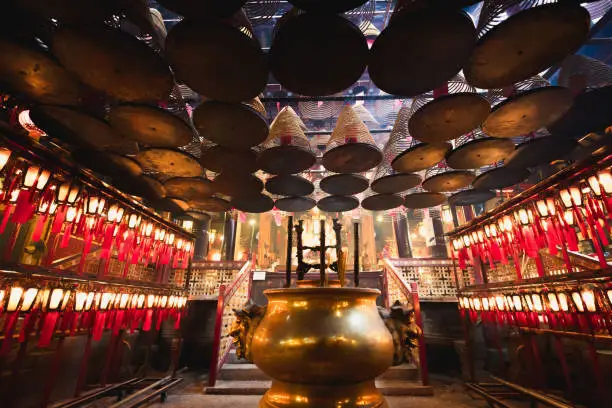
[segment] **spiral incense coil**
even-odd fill
[[[265,183],[265,187],[268,192],[275,195],[290,196],[308,196],[314,192],[315,188],[311,181],[303,177],[296,175],[282,175],[269,178]]]
[[[316,205],[316,201],[314,199],[307,197],[285,197],[280,199],[276,200],[275,205],[279,210],[287,212],[296,213],[303,212],[307,211],[311,209]]]
[[[253,173],[258,170],[257,161],[257,154],[255,150],[246,148],[240,149],[221,146],[202,142],[201,147],[200,163],[203,167],[215,173],[231,172],[240,173]]]
[[[166,40],[166,54],[177,78],[204,96],[218,101],[231,102],[249,101],[259,95],[265,88],[268,74],[266,57],[256,39],[250,37],[239,29],[228,24],[217,22],[208,22],[203,24],[199,21],[184,20],[172,28]]]
[[[201,175],[203,170],[196,158],[182,151],[178,150],[155,148],[139,151],[135,158],[145,170],[160,173],[167,177],[197,177]]]
[[[232,207],[229,201],[219,197],[205,197],[189,202],[189,209],[193,211],[193,209],[206,212],[212,212],[216,213],[228,211]]]
[[[482,125],[482,129],[488,136],[509,138],[527,134],[543,127],[550,125],[563,116],[572,106],[573,99],[571,93],[567,88],[555,86],[549,86],[518,93],[495,106],[489,116]]]
[[[33,101],[46,104],[73,105],[79,104],[80,90],[80,85],[75,77],[54,60],[52,56],[40,49],[30,48],[10,41],[6,39],[0,39],[0,74],[4,83],[9,85],[12,91],[22,95]]]
[[[338,120],[327,145],[325,154],[323,156],[322,162],[325,168],[336,173],[360,173],[371,169],[378,165],[382,159],[382,153],[375,143],[366,125],[360,119],[352,107],[347,105],[343,109],[339,115]]]
[[[605,129],[612,124],[611,117],[612,119],[612,86],[606,86],[604,87],[585,91],[575,96],[572,107],[558,120],[547,127],[550,132],[555,135],[571,138],[580,135],[585,135],[591,132],[597,132]]]
[[[163,7],[173,11],[185,17],[197,19],[204,19],[208,20],[212,16],[219,18],[224,18],[232,16],[235,13],[246,3],[246,0],[225,0],[221,1],[213,0],[159,0],[159,2]]]
[[[416,209],[429,208],[437,206],[443,204],[447,201],[447,196],[441,193],[425,192],[420,190],[418,191],[412,192],[404,197],[404,206],[407,208]]]
[[[290,0],[289,3],[303,10],[311,12],[322,13],[320,12],[329,13],[342,13],[354,9],[363,5],[368,0],[331,0],[333,1],[325,0]]]
[[[462,11],[425,9],[416,11],[408,8],[396,13],[389,24],[375,41],[371,49],[371,57],[368,69],[372,81],[382,90],[393,95],[412,97],[431,90],[449,80],[460,71],[468,59],[476,40],[476,30],[469,16]]]
[[[480,129],[476,130],[457,139],[456,145],[455,149],[448,153],[446,157],[446,162],[449,167],[462,170],[471,169],[477,169],[503,160],[513,153],[515,147],[514,142],[509,139],[501,139],[489,137]]]
[[[171,178],[164,183],[164,187],[168,196],[178,198],[188,202],[204,197],[211,196],[214,194],[215,190],[213,184],[210,180],[200,177],[184,178],[178,177],[180,178]]]
[[[330,95],[345,90],[357,81],[365,71],[368,57],[368,46],[363,33],[351,22],[339,16],[331,14],[306,13],[298,16],[291,15],[281,22],[274,38],[270,51],[270,67],[273,75],[285,88],[301,95],[316,96]],[[313,60],[322,61],[322,64],[312,64]]]
[[[538,165],[548,163],[554,160],[559,159],[570,153],[578,145],[576,140],[559,136],[545,136],[531,139],[530,139],[518,145],[513,154],[509,156],[505,162],[506,167],[514,169],[524,169],[534,167]]]
[[[257,162],[259,167],[268,173],[280,175],[287,174],[296,174],[308,169],[314,164],[316,159],[309,142],[304,133],[305,126],[292,108],[286,105],[279,113],[270,126],[270,131],[267,139],[262,145],[263,149],[258,158]]]
[[[317,202],[317,206],[321,211],[330,213],[351,211],[359,207],[359,201],[356,197],[350,196],[331,195],[322,198]]]
[[[173,78],[167,63],[151,48],[131,35],[103,24],[90,24],[88,25],[60,26],[54,35],[51,47],[55,56],[66,69],[76,74],[83,83],[120,101],[156,103],[167,99],[174,85]]]
[[[193,114],[194,123],[200,135],[219,145],[231,148],[251,148],[265,141],[268,136],[268,126],[264,117],[249,105],[240,103],[230,103],[214,101],[207,101],[198,106]]]
[[[373,211],[385,211],[400,207],[404,204],[404,199],[400,195],[396,194],[377,194],[370,190],[365,193],[365,198],[361,202],[361,207],[366,210]]]
[[[527,169],[502,166],[502,167],[493,168],[477,176],[472,184],[474,188],[478,189],[493,190],[498,190],[512,186],[521,182],[528,178],[531,174]]]
[[[104,120],[85,112],[73,108],[49,105],[39,105],[30,111],[31,118],[37,127],[43,130],[47,135],[88,149],[107,150],[132,154],[137,150],[136,144],[117,132]]]
[[[329,194],[334,195],[348,196],[358,194],[364,192],[369,186],[369,182],[367,178],[360,174],[332,174],[324,178],[320,182],[320,186],[321,190]]]
[[[445,192],[452,192],[469,186],[474,180],[476,176],[473,172],[462,170],[452,170],[443,162],[437,166],[426,170],[425,179],[422,184],[423,189],[427,191],[440,193]]]
[[[422,178],[418,174],[397,172],[392,168],[391,163],[395,156],[393,140],[391,137],[383,149],[383,160],[376,170],[373,178],[374,180],[371,184],[371,190],[380,194],[390,194],[401,193],[417,186],[421,184]]]
[[[468,189],[451,195],[448,199],[449,204],[456,206],[464,206],[484,203],[489,200],[495,197],[497,195],[493,192],[488,190],[474,189]]]
[[[577,3],[564,1],[534,6],[537,2],[533,0],[526,1],[510,0],[489,0],[484,2],[478,26],[481,37],[464,68],[464,72],[469,83],[479,88],[485,89],[506,87],[535,75],[554,64],[561,62],[566,56],[575,52],[587,39],[591,22],[588,11]],[[507,15],[513,12],[517,13],[506,19]]]
[[[273,199],[266,195],[262,194],[246,198],[234,198],[230,201],[234,207],[239,210],[248,213],[264,213],[270,211],[274,208],[274,203]]]
[[[401,108],[392,131],[387,145],[389,150],[395,156],[391,162],[391,166],[394,171],[401,173],[410,173],[424,170],[439,163],[452,148],[450,144],[445,142],[439,143],[420,143],[410,135],[409,128],[409,121],[415,106]]]
[[[174,148],[184,146],[190,143],[194,136],[191,127],[180,118],[167,111],[160,108],[144,105],[120,105],[111,109],[109,116],[109,121],[112,128],[127,138],[136,142],[143,146],[158,147],[167,147]]]

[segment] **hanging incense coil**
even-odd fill
[[[401,173],[411,173],[424,170],[439,163],[452,148],[450,144],[445,142],[428,144],[419,142],[411,137],[409,130],[409,121],[413,112],[419,108],[413,104],[411,107],[403,107],[399,110],[395,124],[389,138],[387,149],[396,157],[391,160],[391,166],[394,171]]]
[[[253,173],[258,170],[257,159],[257,154],[254,149],[239,149],[216,145],[210,143],[202,142],[201,149],[200,162],[203,167],[215,173],[231,172],[240,173]]]
[[[109,114],[109,121],[112,128],[130,140],[137,142],[141,145],[155,147],[168,147],[173,148],[184,146],[190,143],[194,136],[190,126],[181,119],[165,110],[160,108],[144,105],[122,105],[112,108]]]
[[[568,154],[577,146],[577,142],[573,139],[556,136],[545,136],[531,139],[518,145],[514,153],[508,157],[505,163],[506,167],[514,169],[524,169],[534,167],[538,165],[547,163],[560,158]]]
[[[331,1],[325,0],[289,0],[289,3],[300,9],[310,12],[319,13],[323,12],[326,13],[342,13],[356,8],[364,4],[368,0],[335,0]]]
[[[389,94],[412,97],[434,89],[457,74],[468,59],[476,40],[476,30],[469,16],[461,11],[443,10],[439,11],[428,9],[417,11],[407,9],[396,13],[391,21],[376,40],[371,49],[371,57],[368,69],[372,81],[381,89]]]
[[[145,170],[163,174],[168,177],[197,177],[201,175],[203,170],[196,158],[182,151],[178,150],[155,148],[151,148],[140,151],[135,158]]]
[[[302,118],[320,121],[332,118],[336,118],[345,104],[341,101],[324,101],[320,102],[310,101],[298,101],[298,108]]]
[[[607,86],[597,89],[587,90],[577,95],[572,106],[566,114],[560,118],[554,123],[548,126],[549,131],[554,134],[559,136],[574,137],[577,135],[585,135],[592,132],[602,131],[612,124],[612,86]]]
[[[233,102],[247,101],[257,96],[264,90],[268,75],[266,58],[256,39],[250,37],[231,25],[220,22],[207,22],[182,20],[170,32],[166,40],[166,54],[177,78],[204,96],[218,101]]]
[[[348,105],[343,108],[340,114],[335,128],[326,147],[326,151],[323,156],[322,163],[326,169],[338,173],[357,173],[364,172],[373,168],[381,162],[382,158],[382,153],[375,143],[366,126],[358,117],[353,109]]]
[[[489,114],[491,106],[485,98],[477,94],[475,89],[466,83],[462,76],[458,75],[451,80],[433,91],[433,95],[422,95],[416,99],[413,105],[413,111],[408,124],[410,134],[419,141],[428,143],[445,142],[456,138],[473,130],[482,124]]]
[[[535,75],[554,64],[562,61],[564,57],[575,52],[587,39],[591,20],[588,12],[576,2],[561,2],[541,5],[518,12],[502,22],[493,26],[501,16],[518,9],[516,1],[485,1],[479,20],[479,29],[481,33],[485,32],[479,40],[469,60],[464,68],[464,72],[469,83],[479,88],[485,89],[506,87]]]
[[[566,57],[561,66],[558,76],[557,84],[568,88],[575,93],[588,89],[592,89],[606,86],[612,82],[612,67],[603,62],[596,59],[581,55],[576,54]]]
[[[282,175],[299,173],[311,167],[315,163],[316,159],[309,142],[304,133],[305,126],[292,108],[286,105],[279,113],[270,126],[269,136],[262,146],[263,149],[258,158],[258,166],[266,172],[272,174]]]
[[[446,194],[429,192],[418,191],[409,194],[404,197],[404,206],[407,208],[416,209],[429,208],[437,206],[445,203],[447,200]]]
[[[204,211],[193,208],[186,211],[185,212],[186,215],[194,219],[201,221],[206,221],[210,219],[211,217],[208,213],[204,212]]]
[[[94,150],[78,149],[71,153],[71,158],[81,166],[88,168],[100,174],[114,178],[118,178],[128,176],[139,176],[143,173],[143,169],[137,161],[129,157],[111,152],[103,152]]]
[[[546,126],[550,125],[563,116],[572,107],[572,95],[567,88],[551,86],[523,92],[507,99],[494,107],[491,113],[482,126],[483,131],[490,136],[509,138],[524,135]]]
[[[475,189],[493,190],[497,190],[513,186],[514,185],[520,183],[528,178],[531,174],[527,169],[502,166],[500,167],[494,168],[478,175],[472,184]]]
[[[266,195],[261,194],[259,195],[246,198],[234,198],[231,202],[234,207],[239,210],[244,212],[251,213],[264,213],[270,211],[274,208],[274,201],[270,197]]]
[[[157,200],[165,197],[166,193],[163,185],[157,180],[150,176],[145,175],[139,176],[135,176],[123,175],[125,176],[113,178],[113,182],[114,186],[124,193],[135,196],[145,198],[148,200]]]
[[[111,128],[107,122],[87,113],[72,108],[48,105],[41,105],[34,108],[30,111],[30,116],[34,123],[48,135],[74,144],[92,149],[109,150],[124,152],[129,153],[134,153],[136,147],[134,143],[127,140]]]
[[[380,194],[390,194],[401,193],[417,186],[421,184],[422,178],[417,174],[396,172],[390,164],[395,157],[394,142],[391,136],[383,149],[383,160],[376,170],[373,178],[374,180],[371,184],[371,190]]]
[[[287,89],[302,95],[315,96],[322,96],[334,94],[348,88],[360,78],[366,68],[368,57],[368,48],[366,40],[361,31],[349,21],[339,16],[331,14],[306,14],[288,17],[279,28],[274,38],[270,51],[270,66],[273,76]],[[321,61],[321,64],[313,64],[312,61]]]
[[[229,196],[233,198],[242,197],[258,196],[263,189],[263,183],[259,178],[251,174],[222,173],[216,177],[213,182],[215,191]]]
[[[179,198],[185,201],[195,201],[201,198],[211,196],[216,192],[212,182],[207,179],[199,177],[176,177],[168,180],[164,183],[164,187],[168,196]]]
[[[6,39],[0,38],[0,75],[3,83],[9,86],[7,90],[26,97],[33,101],[45,104],[68,105],[78,105],[80,96],[80,85],[74,76],[63,68],[52,56],[42,50],[12,42]]]
[[[200,198],[197,200],[189,202],[189,210],[193,210],[193,209],[206,212],[212,212],[216,213],[228,211],[232,207],[229,201],[225,199],[218,197],[214,196],[212,197],[208,197]]]
[[[320,182],[320,186],[321,190],[331,195],[350,196],[364,192],[369,186],[369,180],[360,174],[333,174],[324,178]]]
[[[264,117],[248,105],[244,104],[236,104],[213,101],[208,101],[203,103],[194,111],[193,116],[194,123],[200,135],[219,145],[231,148],[250,148],[263,142],[268,136],[268,126]]]
[[[307,211],[311,209],[316,205],[316,201],[314,199],[307,197],[285,197],[280,199],[276,200],[275,205],[278,209],[282,211],[296,213],[303,212]]]
[[[265,187],[268,192],[275,195],[292,196],[308,196],[314,192],[314,186],[312,182],[303,177],[295,175],[283,175],[270,178],[265,182]]]
[[[436,192],[440,193],[445,192],[452,192],[469,186],[474,180],[476,176],[473,172],[462,170],[452,170],[448,168],[445,163],[441,163],[441,165],[427,170],[425,175],[425,179],[422,184],[423,189],[432,192]]]
[[[225,0],[221,1],[211,0],[159,0],[158,2],[164,7],[177,13],[185,17],[191,18],[208,20],[212,17],[223,18],[232,16],[235,13],[245,4],[246,0]]]
[[[505,159],[514,152],[515,148],[514,142],[509,139],[499,139],[486,136],[482,129],[478,129],[457,139],[456,148],[447,154],[446,158],[446,162],[448,166],[454,169],[475,169],[498,162]]]
[[[361,208],[371,211],[385,211],[393,209],[402,206],[404,202],[403,198],[399,195],[395,194],[375,194],[372,191],[366,192],[366,196],[361,202]]]
[[[456,206],[465,206],[484,203],[489,200],[495,197],[497,195],[493,192],[488,190],[472,189],[468,189],[470,190],[465,190],[452,195],[448,199],[449,204]]]
[[[82,82],[101,92],[121,101],[132,102],[149,102],[154,103],[167,99],[174,84],[170,69],[163,59],[144,43],[124,32],[101,24],[72,26],[60,26],[54,35],[51,48],[64,67],[77,75]]]
[[[359,207],[359,200],[355,197],[349,196],[331,195],[325,197],[321,199],[317,202],[317,206],[321,211],[333,213],[336,212],[342,212],[351,211]]]
[[[167,197],[156,200],[150,202],[151,207],[159,211],[166,212],[166,211],[170,212],[174,214],[179,214],[184,212],[189,208],[189,204],[182,200],[174,198]]]

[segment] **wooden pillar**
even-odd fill
[[[359,288],[359,225],[356,221],[354,224],[354,286]]]
[[[325,224],[325,220],[320,220],[320,266],[319,264],[320,270],[320,286],[326,286],[326,275],[325,271],[326,267],[326,241]]]
[[[293,235],[293,216],[288,216],[287,237],[287,251],[286,266],[286,270],[285,287],[288,288],[291,286],[291,279],[292,259]]]

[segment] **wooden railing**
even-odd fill
[[[415,283],[418,285],[419,297],[422,302],[457,302],[457,288],[460,288],[472,285],[474,272],[471,266],[463,270],[456,267],[456,263],[453,259],[443,258],[394,258],[388,260],[408,284]]]
[[[423,333],[419,338],[419,348],[420,372],[423,385],[429,385],[429,377],[424,338],[423,323],[419,299],[418,287],[417,283],[408,283],[401,273],[388,258],[383,258],[383,279],[385,304],[387,309],[397,301],[404,305],[411,305],[415,314],[415,322],[421,329]]]
[[[209,386],[215,386],[217,375],[221,369],[231,348],[232,343],[232,339],[229,333],[232,326],[236,318],[233,309],[239,309],[249,300],[252,284],[252,263],[248,260],[242,268],[232,283],[228,285],[221,285],[219,289],[213,341],[213,350],[209,378]]]

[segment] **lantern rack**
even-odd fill
[[[68,157],[69,153],[62,147],[50,141],[45,145],[30,138],[15,132],[10,133],[10,137],[0,132],[0,147],[6,147],[16,154],[22,159],[43,165],[52,172],[56,172],[65,177],[69,176],[94,189],[102,192],[110,198],[118,201],[140,215],[151,219],[178,234],[191,240],[195,240],[195,235],[181,228],[175,224],[163,218],[141,203],[126,195],[116,188],[104,182],[90,171],[75,166],[69,169],[66,161],[59,157]]]

